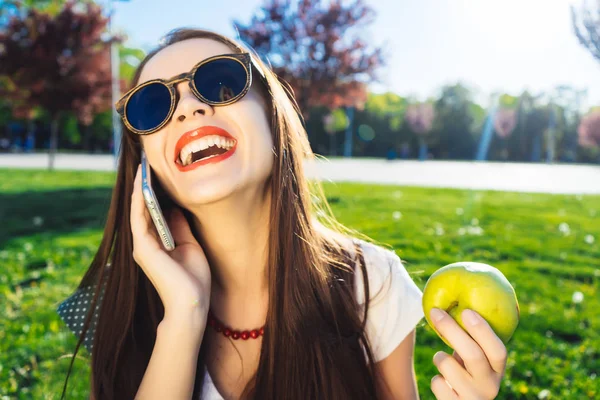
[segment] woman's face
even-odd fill
[[[236,102],[225,106],[211,106],[202,102],[191,92],[187,81],[178,84],[179,101],[176,105],[172,118],[162,129],[152,134],[140,137],[150,164],[163,186],[175,201],[186,208],[218,201],[235,193],[260,188],[271,174],[274,157],[272,136],[263,101],[255,86],[259,77],[253,76],[254,84],[245,96]],[[156,54],[143,68],[138,84],[156,78],[169,79],[174,76],[191,70],[198,62],[216,55],[234,53],[226,44],[209,39],[189,39],[169,46]],[[204,154],[200,149],[210,145],[214,146],[216,141],[223,149],[212,149],[220,153],[234,145],[229,151],[227,158],[216,157],[187,164],[193,159]],[[188,155],[192,149],[194,156]]]

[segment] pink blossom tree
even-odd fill
[[[517,113],[516,109],[508,108],[500,108],[496,113],[494,120],[494,129],[496,133],[501,140],[501,152],[500,152],[502,159],[507,160],[509,156],[508,144],[506,139],[511,135],[515,128],[517,123]]]
[[[590,113],[583,117],[580,122],[578,129],[579,143],[581,146],[588,147],[600,147],[600,110],[597,110]]]
[[[335,130],[334,121],[335,123],[334,115],[332,113],[325,115],[323,118],[323,122],[325,129],[326,133],[328,134],[330,141],[330,149],[331,155],[336,155],[335,134]]]
[[[494,126],[496,133],[500,138],[505,139],[511,135],[516,126],[517,120],[517,116],[516,109],[503,108],[497,111],[496,116],[494,122]]]
[[[428,103],[411,104],[407,109],[405,116],[408,125],[413,132],[418,135],[420,147],[419,154],[419,159],[423,161],[427,158],[427,142],[425,136],[431,131],[435,115],[435,110],[432,104]]]

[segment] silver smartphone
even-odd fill
[[[141,153],[142,181],[142,191],[146,206],[150,214],[158,233],[164,247],[167,251],[171,251],[175,249],[175,244],[172,236],[165,219],[156,196],[151,185],[151,172],[144,150],[142,150]]]

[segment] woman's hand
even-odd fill
[[[165,251],[144,201],[141,186],[141,166],[138,166],[132,196],[130,222],[133,239],[133,258],[142,269],[158,292],[165,310],[165,319],[172,319],[181,321],[190,319],[190,314],[197,316],[196,320],[205,322],[210,300],[211,278],[209,266],[203,250],[193,235],[186,219],[181,210],[177,208],[169,215],[165,217],[174,239],[176,246],[174,250],[170,252]]]
[[[487,400],[496,398],[505,369],[507,358],[507,351],[505,345],[481,316],[471,310],[463,310],[462,319],[469,333],[464,331],[452,317],[443,310],[432,309],[431,318],[436,328],[443,337],[447,339],[455,350],[453,356],[441,351],[435,354],[433,360],[441,374],[434,377],[431,382],[431,389],[438,400],[464,399],[473,400]],[[439,310],[441,314],[434,312]]]

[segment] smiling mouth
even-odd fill
[[[191,142],[182,149],[176,162],[185,167],[195,163],[217,157],[226,153],[234,147],[236,141],[221,136],[211,135]]]
[[[175,147],[174,161],[178,169],[183,172],[190,171],[200,166],[208,164],[217,163],[228,158],[235,152],[237,145],[237,140],[228,132],[220,127],[212,126],[204,126],[188,132],[187,132],[180,137]]]

